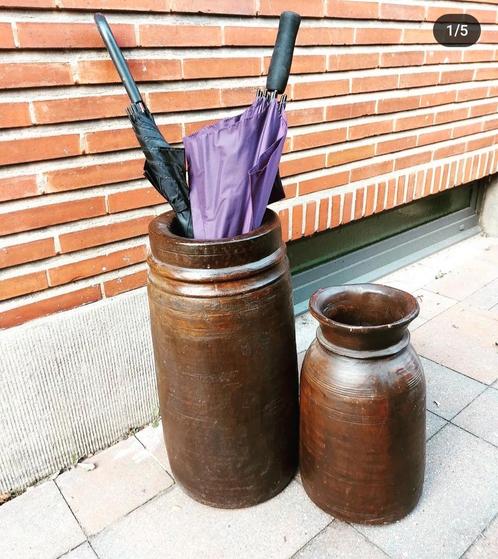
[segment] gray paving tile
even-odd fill
[[[424,490],[421,500],[415,510],[404,519],[394,524],[383,526],[356,526],[367,538],[381,548],[393,558],[420,559],[458,559],[494,517],[498,510],[498,449],[449,423],[437,433],[427,444],[427,469]]]
[[[421,357],[427,384],[427,408],[434,413],[446,419],[451,419],[456,415],[482,392],[487,387],[483,384],[458,373],[430,360]]]
[[[443,426],[447,424],[446,420],[431,412],[427,410],[426,419],[426,439],[430,438],[438,432]]]
[[[331,521],[331,517],[320,510],[307,498],[301,485],[294,481],[277,497],[257,506],[238,510],[221,510],[201,505],[188,497],[177,487],[144,505],[93,538],[92,544],[100,559],[154,559],[160,558],[203,559],[242,558],[261,559],[288,558]]]
[[[465,554],[463,559],[496,559],[498,556],[498,515],[488,527],[477,539]]]
[[[492,310],[494,306],[498,305],[498,279],[497,279],[478,290],[464,300],[464,303],[469,306],[484,310]],[[498,263],[496,265],[498,268]]]
[[[498,317],[493,316],[492,311],[484,311],[469,307],[459,303],[440,314],[414,331],[412,337],[412,343],[419,354],[486,384],[492,384],[498,377],[498,349],[496,345],[498,334]]]
[[[318,326],[318,322],[313,318],[309,312],[307,312],[297,317],[295,322],[296,332],[297,353],[299,353],[307,350],[309,346],[316,337],[316,330]]]
[[[173,484],[173,480],[142,445],[135,438],[131,437],[96,455],[84,462],[95,464],[96,468],[90,472],[78,467],[64,473],[55,480],[78,520],[87,534],[94,534],[148,500]]]
[[[85,536],[53,481],[49,481],[31,489],[0,507],[0,557],[7,559],[54,559],[85,541]]]
[[[497,446],[498,446],[498,391],[489,388],[480,395],[467,407],[453,419],[454,423]]]
[[[85,542],[73,550],[68,553],[63,555],[60,559],[99,559],[95,553],[87,542]]]
[[[164,441],[162,426],[162,422],[159,422],[159,425],[155,426],[151,425],[136,433],[136,437],[139,441],[154,457],[168,473],[172,476],[170,463]]]
[[[388,556],[378,548],[370,542],[352,526],[346,523],[336,520],[334,520],[327,528],[312,540],[300,551],[292,558],[301,559],[351,559],[355,558],[368,559],[386,559]]]
[[[434,293],[426,289],[419,289],[412,294],[417,298],[420,306],[420,313],[419,318],[421,317],[427,320],[431,319],[435,316],[446,310],[457,303],[457,300]]]
[[[407,291],[413,293],[420,289],[433,280],[435,276],[434,270],[431,266],[427,266],[423,261],[420,261],[400,269],[392,273],[377,280],[375,283],[386,285]]]

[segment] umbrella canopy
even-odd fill
[[[277,101],[276,94],[283,93],[287,84],[295,41],[300,21],[299,15],[292,12],[284,12],[280,19],[279,30],[267,81],[268,95],[260,94],[250,107],[241,114],[218,122],[184,138],[184,143],[188,168],[194,235],[195,239],[221,239],[246,233],[260,226],[273,190],[276,200],[283,193],[278,172],[278,168],[287,132],[287,121],[284,111],[284,106]]]
[[[271,101],[259,96],[250,107],[240,115],[222,120],[184,139],[188,170],[194,234],[195,239],[220,239],[248,232],[260,225],[277,175],[279,163],[287,131],[287,122],[276,101]]]
[[[192,220],[186,175],[184,150],[180,148],[174,148],[165,140],[156,124],[152,115],[146,106],[132,77],[125,59],[117,44],[106,19],[102,14],[95,14],[94,18],[101,35],[128,94],[132,103],[128,110],[128,115],[131,121],[134,131],[146,158],[144,169],[144,174],[158,192],[166,198],[175,212],[183,235],[191,238],[193,234]]]

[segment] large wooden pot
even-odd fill
[[[196,500],[216,507],[229,508],[247,507],[266,500],[280,492],[296,474],[298,456],[298,382],[293,311],[288,263],[278,217],[273,211],[267,211],[263,225],[251,233],[220,241],[197,241],[176,235],[174,214],[170,212],[153,219],[149,228],[150,246],[148,290],[159,397],[166,445],[173,474],[185,491]]]
[[[319,322],[316,339],[309,348],[304,361],[301,382],[300,457],[303,486],[310,497],[318,506],[338,518],[361,523],[387,523],[401,518],[414,508],[422,492],[425,464],[425,381],[421,363],[410,342],[407,326],[419,313],[418,303],[412,295],[396,289],[374,284],[361,284],[318,290],[310,300],[310,312]]]

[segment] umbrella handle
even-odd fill
[[[94,14],[94,19],[99,31],[111,58],[132,103],[143,103],[143,100],[136,84],[132,76],[127,63],[117,43],[109,25],[104,15],[100,13]]]
[[[295,12],[288,11],[281,13],[276,41],[271,60],[266,85],[267,91],[275,91],[280,94],[284,92],[289,77],[295,43],[297,34],[300,24],[301,16]]]

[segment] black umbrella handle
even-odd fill
[[[275,91],[280,94],[284,92],[289,77],[295,43],[301,19],[300,15],[294,12],[286,11],[281,14],[276,41],[271,60],[266,85],[267,91]]]
[[[117,43],[109,25],[104,15],[100,13],[95,13],[94,18],[96,24],[116,69],[120,76],[124,86],[132,103],[143,103],[143,100],[136,84],[132,76],[127,63]]]

